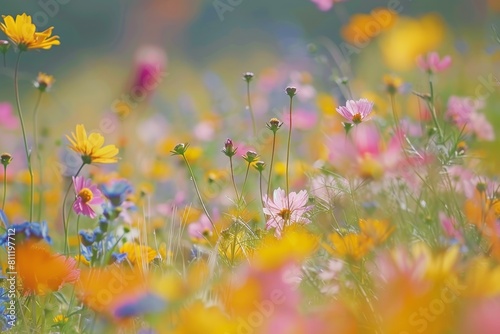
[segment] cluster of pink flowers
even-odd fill
[[[474,134],[479,139],[490,141],[495,139],[493,128],[484,115],[477,110],[484,108],[484,101],[480,100],[476,100],[466,97],[451,96],[449,99],[446,114],[447,117],[461,130],[463,129],[465,133]]]

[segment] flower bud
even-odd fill
[[[266,125],[269,129],[275,133],[278,129],[282,126],[283,122],[276,118],[271,118],[271,119]]]
[[[0,155],[0,161],[2,165],[6,168],[9,165],[13,158],[12,157],[9,153],[4,153]]]
[[[253,79],[254,75],[254,73],[250,72],[245,72],[243,75],[243,79],[248,83]]]
[[[255,151],[249,151],[251,150],[247,151],[246,155],[243,156],[243,159],[249,163],[251,163],[257,160],[259,156],[258,155]]]
[[[234,147],[232,140],[228,138],[225,143],[223,148],[222,151],[226,156],[230,157],[230,158],[236,154],[237,149],[238,148]]]
[[[180,143],[176,145],[172,151],[169,151],[173,154],[171,155],[181,155],[183,156],[186,152],[189,145],[188,143]]]
[[[286,94],[292,98],[296,95],[297,90],[296,87],[290,86],[288,87],[287,87],[285,91],[286,91]]]

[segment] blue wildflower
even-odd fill
[[[15,239],[18,244],[22,242],[27,239],[31,239],[44,240],[49,243],[53,242],[48,234],[48,228],[46,222],[39,223],[35,223],[23,222],[25,223],[10,225],[8,229],[15,229]],[[9,236],[8,231],[0,236],[0,246],[7,246]]]
[[[132,185],[127,181],[123,179],[119,179],[121,180],[116,180],[109,183],[101,186],[101,190],[103,194],[111,203],[115,207],[119,207],[126,200],[127,196],[133,192]]]
[[[140,315],[154,313],[162,312],[166,308],[167,304],[165,300],[154,294],[149,292],[134,300],[125,302],[125,303],[117,307],[114,311],[114,316],[117,318],[135,317]]]

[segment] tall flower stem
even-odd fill
[[[5,206],[6,198],[7,182],[7,174],[6,176],[7,170],[7,165],[4,165],[3,185],[3,195],[2,206],[2,210],[4,210]]]
[[[67,218],[66,215],[66,201],[72,186],[73,186],[73,177],[65,193],[65,195],[63,199],[62,215],[63,223],[65,238],[65,252],[69,253],[68,244],[68,226],[69,214]],[[77,177],[85,165],[85,163],[82,163],[77,172],[74,177]]]
[[[251,103],[250,92],[250,80],[247,80],[247,108],[249,111],[251,116],[253,132],[254,137],[256,137],[256,126],[255,119]]]
[[[38,137],[38,109],[42,96],[42,91],[39,91],[38,97],[34,108],[33,115],[33,131],[34,147],[36,154],[37,160],[39,167],[39,187],[38,191],[39,193],[39,197],[37,207],[38,212],[37,215],[37,221],[40,221],[41,217],[42,210],[43,192],[43,183],[42,164],[42,160],[41,155],[39,150]]]
[[[287,204],[288,210],[290,210],[290,206],[288,194],[289,194],[289,166],[290,148],[291,144],[292,124],[292,117],[293,101],[293,97],[295,94],[295,89],[293,88],[289,88],[288,87],[287,92],[290,97],[289,112],[289,132],[287,146],[287,151],[285,173],[286,186]],[[288,91],[293,89],[293,93]]]
[[[234,170],[233,165],[232,156],[229,157],[230,163],[231,178],[234,189],[235,190],[236,198],[237,202],[239,200],[239,196],[235,181],[234,174]]]
[[[34,196],[34,181],[32,168],[31,163],[31,156],[28,147],[26,132],[22,112],[19,93],[18,80],[18,73],[19,67],[22,51],[20,51],[17,58],[15,67],[14,76],[14,86],[15,90],[16,104],[22,132],[25,151],[30,179],[30,211],[29,220],[31,223],[33,218]]]
[[[244,180],[244,181],[241,192],[241,196],[238,200],[238,208],[240,204],[240,203],[243,199],[243,195],[247,181],[248,176],[251,163],[249,163],[248,162]]]
[[[273,131],[273,137],[272,150],[270,163],[268,181],[267,194],[268,198],[270,195],[271,183],[272,177],[272,173],[274,158],[275,153],[276,137],[276,131]]]
[[[186,154],[181,154],[188,168],[190,176],[191,179],[195,188],[196,193],[201,204],[205,214],[209,220],[214,229],[215,233],[216,231],[217,236],[219,236],[219,234],[214,222],[213,221],[205,205],[198,187],[194,174],[190,165],[185,155]]]

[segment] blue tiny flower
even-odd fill
[[[127,181],[123,179],[119,179],[121,180],[116,180],[109,183],[101,186],[101,190],[104,196],[109,199],[109,200],[114,207],[120,206],[126,200],[127,196],[133,192],[132,185]]]
[[[121,263],[127,259],[127,253],[119,253],[114,252],[111,256],[111,262],[114,263],[120,264]]]
[[[15,237],[16,243],[20,243],[27,239],[31,239],[44,240],[49,243],[53,242],[48,234],[48,228],[46,222],[37,223],[23,222],[25,223],[10,225],[9,229],[15,229]],[[0,236],[0,246],[5,246],[8,244],[8,240],[9,236],[8,231]]]
[[[93,244],[95,241],[95,236],[93,231],[84,230],[80,230],[79,233],[81,243],[85,246],[89,246]]]
[[[146,293],[135,300],[127,302],[117,307],[114,311],[114,316],[118,318],[133,317],[145,314],[162,312],[166,308],[167,304],[165,300],[154,294],[150,293]]]

